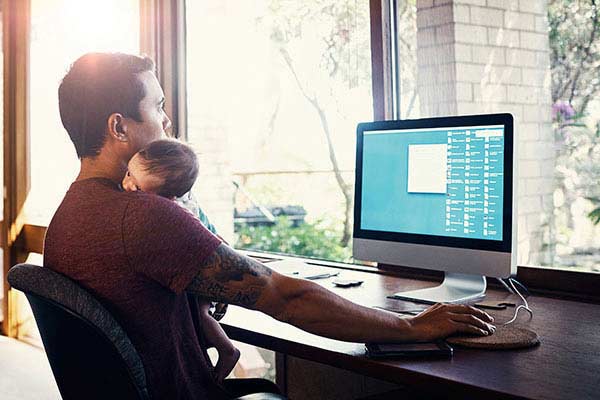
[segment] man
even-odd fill
[[[126,165],[131,156],[151,141],[161,138],[170,127],[170,121],[163,109],[164,94],[154,74],[152,60],[131,55],[94,53],[85,55],[74,63],[59,87],[59,103],[62,122],[72,140],[81,163],[80,173],[68,191],[48,228],[44,248],[44,265],[70,277],[94,294],[117,317],[139,352],[146,371],[152,398],[163,399],[226,398],[229,394],[214,382],[206,356],[203,339],[194,328],[194,304],[187,296],[191,294],[209,300],[234,304],[260,311],[310,332],[340,340],[360,342],[386,342],[444,337],[457,332],[488,334],[494,331],[491,318],[485,313],[470,307],[455,305],[436,305],[414,318],[401,318],[394,314],[361,306],[346,300],[312,282],[283,276],[256,261],[238,253],[206,230],[198,220],[170,200],[141,192],[121,192],[118,185],[126,172]]]

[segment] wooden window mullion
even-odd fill
[[[4,296],[2,330],[4,334],[13,337],[17,335],[17,310],[15,293],[10,288],[6,280],[7,272],[14,264],[24,261],[26,254],[19,246],[21,233],[24,225],[22,211],[30,186],[29,119],[28,95],[29,83],[30,6],[30,0],[4,0],[2,5],[3,40],[4,122],[3,152],[4,160],[4,202],[2,232]]]
[[[185,35],[185,0],[140,0],[140,35],[141,41],[140,45],[141,53],[152,57],[156,63],[157,75],[165,93],[166,101],[166,111],[172,121],[172,131],[175,136],[183,139],[187,139],[187,121]]]

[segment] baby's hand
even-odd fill
[[[215,320],[219,321],[224,317],[227,310],[228,304],[220,303],[216,303],[215,308],[215,309],[212,315]]]
[[[239,350],[232,345],[230,349],[219,349],[219,358],[214,370],[215,379],[220,383],[232,372],[236,364],[239,359],[241,354]]]

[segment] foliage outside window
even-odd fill
[[[555,256],[552,265],[600,271],[600,243],[598,239],[600,216],[600,189],[597,182],[600,177],[600,78],[597,71],[600,66],[600,11],[594,0],[578,1],[553,0],[549,2],[548,11],[551,55],[553,128],[555,133],[556,159],[554,202],[554,213],[549,230],[547,245]]]
[[[236,227],[227,237],[239,247],[345,261],[350,260],[351,213],[352,209],[355,123],[372,119],[369,18],[367,2],[325,0],[314,2],[268,0],[248,2],[244,6],[228,1],[201,5],[188,3],[188,21],[193,14],[196,28],[188,25],[189,139],[195,144],[208,171],[196,188],[210,216],[224,229]],[[599,29],[597,9],[592,0],[569,1],[561,0],[483,4],[458,1],[441,4],[408,0],[396,2],[398,60],[399,116],[403,118],[510,111],[516,116],[519,152],[519,248],[521,263],[593,270],[600,261],[597,223],[600,219],[600,193],[597,189],[598,142],[599,80],[597,76]],[[222,187],[216,196],[204,187],[215,176],[235,181],[235,187]],[[291,208],[304,209],[303,223],[298,223],[299,214],[284,211]],[[234,197],[234,212],[219,204],[219,198],[226,204]],[[309,243],[323,243],[321,250]]]
[[[197,147],[204,170],[196,186],[199,199],[218,229],[239,248],[286,253],[325,259],[349,260],[352,228],[355,130],[357,121],[372,121],[371,64],[368,2],[327,0],[313,2],[273,0],[240,2],[187,2],[187,19],[195,22],[187,27],[189,141]],[[236,233],[227,231],[232,224]],[[235,211],[230,208],[233,196]]]
[[[600,268],[600,249],[598,225],[600,219],[600,193],[598,189],[600,136],[598,112],[600,108],[600,80],[597,74],[600,58],[600,28],[597,5],[591,0],[560,0],[521,2],[501,2],[477,4],[457,0],[447,4],[423,3],[408,0],[397,2],[397,42],[399,57],[400,114],[403,119],[443,115],[511,112],[515,116],[516,142],[518,149],[518,241],[520,265],[527,264],[592,271]]]

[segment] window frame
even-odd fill
[[[7,282],[7,271],[15,264],[24,261],[27,255],[26,250],[21,245],[24,223],[21,213],[30,187],[29,122],[28,88],[29,82],[30,4],[30,0],[7,0],[2,3],[3,61],[3,97],[3,123],[3,155],[4,167],[3,202],[4,200],[2,227],[0,239],[3,252],[3,276],[2,331],[5,335],[13,337],[18,336],[17,301],[16,293]]]
[[[149,56],[155,61],[157,76],[165,94],[165,111],[171,119],[172,125],[171,131],[174,137],[187,139],[187,100],[185,35],[186,29],[185,0],[140,0],[140,52]]]

